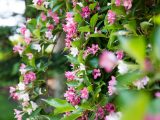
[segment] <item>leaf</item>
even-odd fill
[[[159,61],[160,59],[160,26],[156,28],[153,35],[153,51],[155,56]]]
[[[94,10],[95,6],[96,8],[97,2],[93,2],[95,3],[90,4],[89,7],[91,10]]]
[[[78,23],[81,23],[83,20],[81,15],[79,14],[75,14],[74,20]]]
[[[90,24],[92,28],[94,28],[97,22],[98,18],[98,13],[94,15],[93,15],[90,21]]]
[[[126,51],[131,57],[135,58],[135,59],[141,66],[142,68],[143,66],[143,65],[145,57],[145,40],[143,36],[135,36],[127,37],[119,36],[119,37],[121,44],[121,45],[125,52]]]
[[[98,33],[93,33],[95,34],[90,34],[90,37],[106,37],[106,35]]]
[[[52,12],[55,12],[61,8],[64,4],[63,2],[55,6],[52,10]]]
[[[51,99],[53,98],[46,100],[42,100],[44,101],[48,104],[56,108],[54,111],[54,113],[55,115],[61,113],[67,112],[75,110],[75,108],[65,100],[62,100],[57,98]]]
[[[61,120],[75,120],[79,117],[83,115],[81,114],[83,114],[81,110],[76,110],[68,116],[63,117]]]
[[[88,25],[86,26],[80,27],[78,30],[81,32],[90,32],[90,29]]]

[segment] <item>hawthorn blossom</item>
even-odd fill
[[[105,107],[106,111],[108,111],[110,113],[115,112],[115,105],[111,103],[108,103]]]
[[[119,112],[113,113],[115,112],[111,113],[105,117],[105,120],[120,120],[122,116],[121,112]]]
[[[46,31],[45,33],[45,37],[49,39],[49,40],[53,38],[53,36],[51,31]]]
[[[132,0],[123,0],[123,5],[127,11],[128,10],[131,9],[132,5]]]
[[[134,86],[136,86],[138,90],[145,88],[143,87],[146,86],[149,80],[149,79],[146,75],[145,77],[139,80],[134,82],[134,84],[133,82]]]
[[[33,54],[31,53],[27,53],[26,55],[30,61],[33,57]]]
[[[122,59],[124,55],[123,51],[121,50],[120,50],[116,52],[117,58],[118,60],[122,60]]]
[[[117,92],[115,85],[116,87],[117,82],[115,77],[113,76],[111,76],[111,80],[109,81],[108,88],[108,92],[110,96],[116,93],[116,90]]]
[[[71,55],[73,55],[73,57],[76,57],[78,54],[78,49],[74,47],[72,47],[71,49],[70,47]]]
[[[110,24],[114,24],[116,20],[116,13],[111,10],[109,10],[108,13],[107,18],[108,16],[108,23]]]
[[[15,109],[14,110],[15,118],[18,120],[22,120],[22,115],[23,117],[22,111]]]
[[[110,72],[114,69],[118,62],[118,61],[116,57],[113,52],[107,51],[103,51],[101,55],[100,54],[99,63],[100,67],[105,69],[106,72]]]
[[[24,75],[24,83],[27,84],[28,84],[33,81],[36,80],[36,74],[33,72],[29,72],[25,74]]]
[[[40,16],[42,20],[42,21],[46,21],[47,17],[43,11]]]
[[[89,93],[87,88],[86,87],[84,88],[80,91],[81,95],[81,98],[84,99],[88,99]]]
[[[26,65],[22,63],[20,66],[20,69],[19,70],[21,74],[25,74],[27,70],[25,69],[26,67]]]
[[[68,102],[70,102],[73,106],[74,104],[74,106],[79,104],[80,102],[80,98],[76,93],[75,89],[72,87],[68,88],[68,89],[64,95],[64,96]]]
[[[128,72],[128,68],[129,69],[127,64],[125,63],[123,62],[125,61],[119,60],[118,63],[118,71],[120,74],[124,74]]]
[[[24,47],[18,44],[19,45],[15,45],[13,48],[13,52],[16,53],[17,52],[21,55],[23,53],[24,49]]]
[[[25,90],[25,84],[21,82],[16,86],[18,86],[18,90],[23,91],[21,90]]]
[[[81,14],[83,18],[88,18],[90,15],[90,10],[88,6],[82,8],[82,13]]]
[[[88,53],[95,55],[99,49],[99,48],[98,44],[92,44],[92,47],[88,47],[87,52],[88,50]]]
[[[95,79],[96,79],[101,76],[101,74],[100,69],[94,69],[92,73],[92,74],[94,78]]]
[[[65,77],[69,80],[74,80],[75,78],[75,72],[68,71],[66,72],[65,73]]]
[[[115,2],[116,6],[120,6],[121,4],[121,0],[115,0]]]

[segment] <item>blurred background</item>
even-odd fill
[[[14,120],[14,118],[13,109],[18,107],[18,103],[17,105],[16,102],[9,98],[9,91],[8,91],[10,86],[13,86],[18,83],[19,75],[19,68],[20,62],[21,64],[20,58],[17,54],[13,54],[12,49],[12,45],[9,39],[11,38],[13,39],[18,36],[16,34],[16,29],[21,25],[24,23],[27,18],[33,18],[37,16],[39,14],[34,8],[28,7],[32,2],[32,0],[0,0],[0,104],[0,120]],[[63,74],[66,68],[63,66],[67,66],[63,63],[67,60],[66,59],[62,54],[55,54],[53,58],[52,59],[53,63],[49,68],[48,74],[49,78],[47,83],[50,88],[51,89],[50,94],[57,97],[62,97],[63,95],[63,90],[65,87],[57,89],[57,86],[59,86],[59,84],[63,84],[65,83],[60,81],[64,81],[64,76]],[[57,63],[54,59],[58,59]],[[59,79],[58,83],[57,79]]]

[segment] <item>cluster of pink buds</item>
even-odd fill
[[[132,1],[134,0],[116,0],[115,2],[116,6],[120,6],[122,4],[125,8],[127,10],[131,9],[132,5]]]
[[[91,13],[89,7],[87,6],[82,8],[82,13],[81,14],[83,18],[88,18],[89,17]]]

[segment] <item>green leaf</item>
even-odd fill
[[[98,33],[93,33],[95,34],[90,34],[90,37],[106,37],[106,35]]]
[[[81,32],[90,32],[90,28],[87,24],[87,26],[80,27],[79,30]]]
[[[64,2],[61,3],[55,6],[52,10],[52,12],[55,12],[61,8],[64,4]]]
[[[83,20],[81,15],[79,14],[75,14],[74,20],[78,23],[81,23]]]
[[[125,52],[126,51],[131,57],[135,58],[135,59],[141,66],[142,68],[143,66],[143,65],[145,57],[145,40],[143,36],[135,36],[127,37],[119,36],[119,37],[121,44],[121,45]]]
[[[48,104],[56,108],[54,111],[54,113],[55,115],[61,113],[67,112],[75,110],[75,108],[65,100],[62,100],[57,98],[51,99],[53,98],[46,100],[42,100],[44,101]]]
[[[92,28],[94,28],[97,22],[98,18],[98,13],[96,14],[91,17],[90,24]]]
[[[96,8],[97,2],[93,2],[95,3],[90,4],[89,7],[91,10],[94,10],[95,6]]]
[[[83,115],[81,114],[83,114],[81,110],[76,110],[68,116],[63,117],[61,120],[75,120],[79,117]]]

